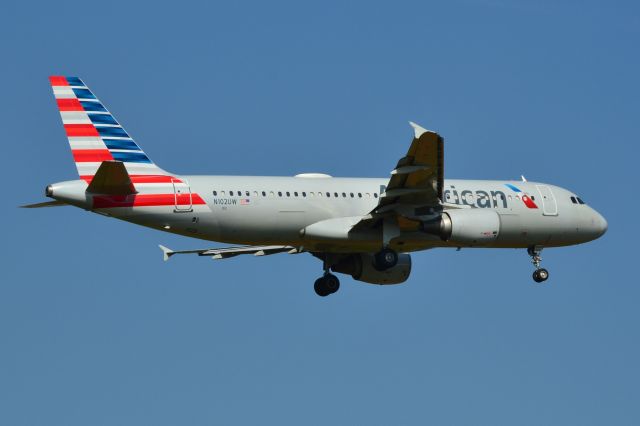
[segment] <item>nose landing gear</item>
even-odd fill
[[[541,283],[547,280],[549,276],[549,272],[545,269],[541,267],[541,255],[542,247],[538,246],[532,246],[527,249],[528,254],[531,256],[531,260],[536,269],[532,275],[534,282]]]

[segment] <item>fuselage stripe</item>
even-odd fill
[[[170,183],[183,183],[183,181],[179,179],[172,176],[166,175],[130,175],[131,182],[134,184],[141,184]],[[83,175],[79,178],[89,183],[90,183],[94,176],[92,175]]]
[[[203,205],[207,203],[198,195],[194,193],[189,196],[189,194],[181,194],[176,197],[176,194],[171,193],[169,194],[135,194],[127,196],[95,196],[93,199],[93,208],[97,209],[104,208],[129,207],[173,206],[178,205],[184,206],[193,205]]]

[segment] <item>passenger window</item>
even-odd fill
[[[302,192],[302,196],[305,197],[306,197],[306,192]]]
[[[378,198],[378,194],[376,193],[372,194],[374,195],[374,198]]]
[[[314,192],[310,192],[309,195],[310,197],[314,197]]]
[[[221,191],[221,196],[225,196],[225,191]]]
[[[367,193],[365,194],[366,198],[370,198],[371,194],[370,196],[370,193]]]
[[[245,196],[250,196],[250,191],[246,191],[245,194]]]
[[[287,198],[288,197],[290,197],[290,193],[288,190],[286,193]]]
[[[270,191],[269,195],[270,197],[274,197],[275,196],[274,191]]]
[[[329,198],[331,196],[329,192],[326,192],[326,196]]]
[[[217,191],[214,190],[213,193],[214,196],[217,196]]]
[[[262,196],[265,197],[266,196],[266,192],[264,191],[262,191]]]
[[[354,193],[350,193],[350,197],[353,198],[354,198]]]
[[[298,197],[298,192],[294,192],[294,196],[297,197]]]
[[[322,192],[318,192],[318,196],[321,197],[322,197],[323,193],[322,195]]]
[[[362,193],[358,193],[358,197],[361,198],[362,198]]]
[[[335,192],[334,195],[334,197],[338,198],[339,196],[337,192]]]
[[[230,196],[233,196],[234,194],[234,192],[233,191],[229,191]]]
[[[281,197],[282,197],[282,192],[280,191],[278,191],[278,196]]]
[[[343,198],[346,198],[346,193],[343,192],[342,195]]]

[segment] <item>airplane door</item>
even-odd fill
[[[172,179],[172,181],[174,192],[174,212],[188,212],[192,211],[192,194],[189,186],[187,182],[177,179]]]
[[[541,197],[543,211],[543,215],[552,216],[558,215],[558,211],[557,204],[556,200],[551,190],[551,188],[545,185],[535,185]]]

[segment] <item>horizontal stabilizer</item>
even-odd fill
[[[22,208],[38,208],[55,207],[69,205],[61,201],[55,200],[52,201],[43,202],[39,203],[31,204],[20,206]]]
[[[99,167],[96,173],[86,191],[95,194],[118,195],[128,195],[137,193],[123,162],[115,161],[103,161]]]

